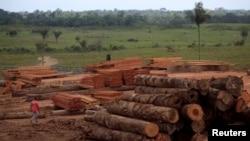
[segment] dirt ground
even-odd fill
[[[88,123],[83,120],[83,114],[77,114],[79,115],[63,116],[47,116],[44,118],[40,118],[37,124],[32,125],[29,120],[29,118],[21,119],[10,119],[0,120],[0,140],[3,141],[45,141],[77,141],[81,140],[83,141],[87,141],[84,136],[88,129]],[[201,78],[222,77],[229,75],[238,76],[243,78],[244,84],[244,89],[250,92],[250,76],[245,72],[203,72],[199,73],[169,73],[168,76],[171,77]],[[7,112],[16,112],[29,111],[29,102],[26,102],[26,97],[13,97],[8,103],[2,104],[0,102],[0,113]],[[44,112],[48,113],[54,110],[54,106],[51,100],[43,100],[39,102],[41,108],[41,112]]]

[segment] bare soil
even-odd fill
[[[3,141],[45,141],[79,141],[77,140],[87,141],[84,136],[88,129],[88,123],[83,120],[83,115],[79,115],[63,116],[48,116],[45,118],[40,118],[38,123],[31,125],[29,118],[23,119],[10,119],[0,120],[0,140]],[[201,72],[199,73],[169,73],[168,76],[171,77],[204,78],[219,77],[223,77],[229,75],[238,76],[243,78],[244,84],[244,89],[250,92],[250,76],[245,72]],[[4,112],[29,111],[29,104],[31,103],[25,101],[26,97],[13,97],[9,102],[4,104],[0,102],[0,114]],[[41,108],[41,112],[45,112],[48,113],[54,110],[54,106],[51,100],[43,100],[39,102]]]

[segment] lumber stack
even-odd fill
[[[150,70],[149,69],[141,68],[139,69],[135,69],[135,75],[140,74],[150,74]]]
[[[51,98],[51,99],[55,105],[69,111],[77,111],[83,108],[83,104],[80,97],[76,97],[72,95],[66,93],[60,92],[58,92],[54,94]]]
[[[147,66],[148,67],[152,69],[167,69],[173,62],[178,60],[182,60],[182,57],[169,57],[167,58],[150,58],[148,63]]]
[[[169,65],[168,70],[168,71],[173,72],[193,72],[210,71],[226,71],[230,70],[230,67],[234,65],[234,64],[222,61],[203,60],[176,60]]]
[[[97,90],[93,91],[90,93],[92,97],[97,99],[102,103],[106,103],[112,100],[119,98],[123,93],[121,91],[109,90]]]
[[[114,60],[106,61],[99,63],[87,66],[84,68],[88,71],[95,71],[99,69],[125,69],[130,68],[134,69],[137,68],[141,68],[143,66],[143,62],[141,57],[132,57],[130,58],[126,58],[118,60]]]
[[[121,69],[122,77],[123,86],[124,85],[128,85],[129,86],[130,85],[134,85],[134,81],[135,71],[134,69]]]
[[[68,111],[78,111],[84,108],[85,109],[90,108],[101,103],[100,102],[98,99],[88,95],[74,94],[72,94],[64,92],[56,92],[51,98],[55,105],[64,109]]]
[[[123,85],[122,79],[122,75],[121,70],[117,69],[99,69],[98,71],[97,69],[97,73],[102,74],[104,79],[104,83],[106,87],[118,87]]]
[[[130,138],[130,134],[138,136],[143,139],[157,140],[158,135],[165,135],[164,141],[172,140],[173,141],[204,141],[208,139],[207,133],[210,126],[217,125],[225,126],[240,121],[245,124],[249,124],[250,112],[250,96],[248,92],[243,89],[243,82],[241,77],[229,76],[218,78],[205,79],[183,78],[172,78],[164,76],[145,74],[137,74],[135,77],[135,93],[125,93],[115,100],[109,102],[104,105],[105,111],[97,111],[92,114],[86,113],[85,120],[93,123],[93,128],[90,128],[93,139],[99,139],[99,137],[104,136],[104,132],[109,135],[109,140],[114,140],[113,136],[108,132],[119,132],[119,135],[125,138]],[[145,132],[147,126],[145,123],[156,124],[160,130],[156,133],[150,135]],[[129,125],[134,119],[139,125],[134,124],[131,130],[131,126],[128,130],[125,125]],[[156,127],[149,127],[153,130],[156,131]],[[149,128],[147,131],[151,131]],[[120,139],[114,139],[119,141]]]
[[[105,87],[104,80],[104,78],[102,74],[98,74],[94,73],[96,74],[87,74],[82,77],[80,81],[79,86],[83,87],[84,88],[101,88]]]
[[[56,70],[52,70],[49,66],[27,66],[23,67],[18,67],[14,69],[11,69],[2,71],[2,74],[4,78],[8,84],[6,84],[6,87],[12,91],[16,91],[24,88],[35,87],[41,84],[42,79],[54,77],[56,77],[60,75]]]

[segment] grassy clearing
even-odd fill
[[[52,33],[46,39],[48,46],[52,48],[61,49],[74,45],[80,45],[75,41],[76,36],[86,40],[90,44],[101,41],[104,48],[109,48],[110,45],[122,46],[126,47],[126,49],[114,51],[109,50],[105,51],[81,53],[46,53],[45,55],[57,58],[59,63],[58,66],[83,67],[89,64],[100,62],[105,60],[107,54],[111,54],[111,59],[119,59],[129,57],[143,57],[145,60],[152,57],[167,57],[180,56],[188,60],[194,60],[198,59],[198,47],[186,47],[193,44],[197,44],[197,29],[194,25],[186,28],[176,29],[166,29],[155,27],[133,28],[113,28],[107,29],[97,28],[93,29],[87,28],[59,28],[61,27],[50,28],[50,31],[57,30],[62,31],[62,34],[59,39],[57,44]],[[201,26],[201,60],[214,60],[231,62],[236,64],[233,69],[238,70],[244,70],[250,67],[250,37],[248,36],[244,46],[233,46],[234,41],[241,40],[240,30],[244,25],[250,29],[250,25],[236,24],[205,24]],[[39,54],[35,51],[35,44],[42,41],[42,35],[31,33],[31,30],[37,27],[16,26],[18,27],[8,26],[0,26],[0,48],[9,48],[22,47],[31,49],[33,53],[27,54],[0,54],[1,59],[0,66],[18,66],[38,64],[38,59]],[[6,31],[13,29],[18,30],[18,36],[12,38],[5,35]],[[173,48],[175,52],[168,52],[167,47]],[[138,42],[128,42],[129,39],[134,39]]]

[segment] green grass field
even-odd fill
[[[110,28],[106,29],[100,28],[66,28],[58,27],[50,28],[50,35],[44,40],[50,48],[61,49],[74,45],[79,45],[75,39],[78,35],[82,39],[87,40],[88,44],[92,44],[101,41],[102,45],[106,50],[100,51],[80,53],[67,53],[63,52],[45,53],[45,56],[50,56],[58,59],[58,66],[77,67],[83,67],[87,65],[100,62],[105,61],[107,54],[111,54],[111,59],[120,59],[130,57],[142,57],[146,60],[152,57],[170,57],[179,56],[187,60],[198,60],[198,47],[187,47],[192,44],[197,44],[197,29],[195,25],[191,25],[185,28],[175,29],[164,28],[153,26],[154,27],[132,28]],[[230,62],[236,64],[233,68],[235,70],[245,70],[250,67],[250,38],[248,35],[244,46],[234,46],[234,42],[242,39],[241,34],[241,28],[244,26],[250,29],[250,25],[236,24],[203,24],[201,27],[201,44],[202,46],[200,52],[201,60],[213,60]],[[0,67],[25,66],[34,65],[38,63],[38,58],[40,54],[36,52],[36,48],[35,44],[42,41],[41,35],[32,33],[30,31],[38,27],[24,26],[0,26],[0,49],[7,48],[16,48],[22,47],[33,51],[28,54],[12,54],[0,53]],[[62,34],[59,39],[57,44],[55,38],[52,32],[54,30],[62,31]],[[12,38],[6,35],[6,31],[13,30],[18,31],[18,35]],[[122,46],[126,49],[118,50],[108,50],[110,45]],[[128,42],[128,39],[134,39],[138,42]],[[167,48],[173,48],[174,52],[168,52]]]

